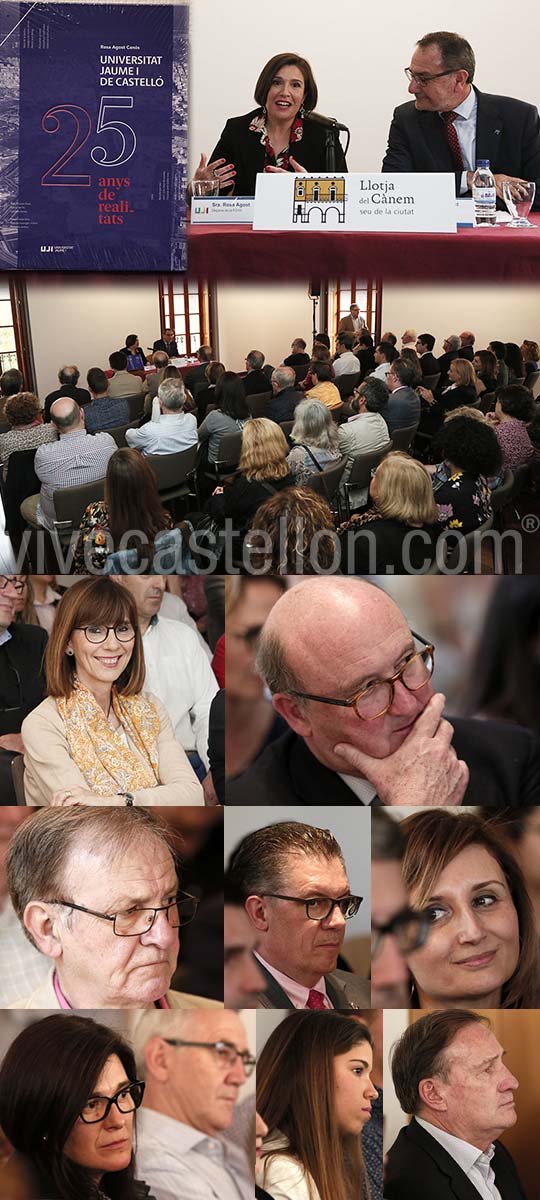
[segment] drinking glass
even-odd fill
[[[193,196],[199,198],[213,196],[218,196],[220,190],[219,179],[215,178],[211,179],[192,180],[192,188]]]
[[[534,201],[536,186],[534,182],[526,182],[515,184],[510,181],[503,181],[503,196],[505,204],[512,218],[508,227],[517,228],[532,228],[534,224],[527,219]]]

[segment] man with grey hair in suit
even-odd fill
[[[370,1006],[369,981],[335,968],[344,938],[346,921],[358,911],[362,899],[352,894],[341,849],[331,831],[295,821],[284,821],[248,833],[233,852],[229,865],[229,876],[244,896],[246,910],[258,935],[255,957],[266,981],[266,991],[258,993],[257,1007],[273,1008],[350,1009]]]

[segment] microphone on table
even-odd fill
[[[349,132],[349,128],[344,124],[340,123],[334,117],[327,117],[319,113],[310,111],[305,113],[303,119],[314,122],[326,127],[331,127],[341,131]]]

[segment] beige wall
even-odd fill
[[[464,285],[450,286],[383,285],[382,331],[392,330],[399,338],[406,327],[412,327],[418,332],[431,332],[437,339],[435,354],[443,353],[442,342],[447,335],[469,329],[476,334],[476,348],[485,349],[491,339],[521,343],[524,338],[540,340],[540,286],[513,287]]]
[[[239,371],[245,370],[245,354],[252,349],[261,349],[265,354],[266,360],[274,366],[279,364],[290,352],[290,345],[293,337],[303,337],[311,349],[312,325],[312,303],[308,296],[307,283],[288,285],[241,286],[220,284],[217,289],[217,343],[221,360],[229,369]]]

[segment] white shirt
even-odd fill
[[[383,379],[384,382],[386,382],[388,374],[390,370],[391,364],[387,362],[384,362],[377,366],[375,370],[371,374],[373,377]]]
[[[340,354],[333,364],[335,377],[346,375],[357,374],[360,370],[360,366],[359,361],[352,351],[348,350]]]
[[[327,993],[325,980],[323,976],[314,984],[312,989],[305,987],[276,969],[270,964],[258,953],[254,952],[255,956],[261,963],[266,970],[270,973],[287,996],[295,1008],[306,1009],[310,990],[316,990],[324,996],[325,1008],[333,1009],[333,1005]]]
[[[377,795],[376,790],[366,779],[341,773],[337,773],[346,785],[363,805],[369,806]]]
[[[476,93],[472,86],[469,93],[462,103],[453,110],[456,115],[454,125],[461,151],[464,168],[461,178],[460,189],[460,195],[468,192],[467,179],[467,172],[476,170],[476,131],[478,102]],[[445,114],[440,113],[442,120]]]
[[[183,599],[175,593],[167,592],[164,593],[160,609],[160,615],[167,618],[181,621],[189,627],[196,635],[200,646],[203,650],[210,661],[212,661],[213,655],[210,647],[201,634],[194,620],[191,616]]]
[[[495,1183],[495,1176],[490,1164],[495,1148],[493,1144],[484,1153],[476,1147],[416,1116],[417,1123],[436,1140],[451,1156],[464,1173],[469,1181],[476,1189],[483,1200],[501,1200],[501,1195]]]
[[[140,428],[126,430],[126,442],[130,447],[138,449],[145,455],[174,453],[186,450],[197,443],[197,425],[195,415],[188,413],[161,414],[159,421],[149,421]]]
[[[191,1126],[144,1106],[137,1113],[137,1177],[149,1185],[155,1200],[253,1200],[254,1188],[253,1179],[248,1180],[245,1158],[237,1148],[225,1143],[218,1137],[209,1137]]]
[[[207,657],[201,648],[195,634],[183,623],[159,616],[153,619],[143,637],[146,670],[145,689],[158,697],[168,712],[176,739],[186,751],[196,749],[208,770],[208,726],[210,705],[218,689],[218,684]]]

